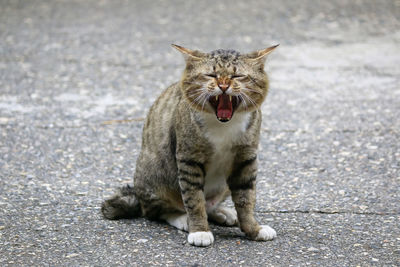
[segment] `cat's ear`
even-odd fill
[[[171,46],[178,50],[178,51],[182,53],[185,58],[185,60],[192,59],[197,60],[201,60],[206,54],[197,50],[193,50],[186,48],[183,47],[178,45],[172,44],[171,45]]]
[[[259,50],[245,55],[246,57],[252,61],[264,63],[268,54],[270,54],[275,48],[279,46],[279,44],[272,46],[265,49]]]

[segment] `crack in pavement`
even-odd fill
[[[255,211],[258,213],[266,214],[271,213],[292,214],[300,213],[303,214],[329,214],[327,215],[334,214],[345,214],[362,215],[366,215],[387,216],[395,216],[400,215],[400,213],[394,212],[362,212],[345,210],[343,211],[333,211],[313,210],[268,210],[264,211]]]

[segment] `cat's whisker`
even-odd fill
[[[186,84],[191,84],[200,86],[204,86],[203,85],[197,82],[184,81],[183,83]]]
[[[195,92],[192,94],[190,95],[194,95],[198,94],[196,98],[191,101],[188,107],[189,111],[193,106],[197,105],[202,106],[202,109],[204,109],[204,106],[209,97],[209,95],[206,90],[203,89],[205,88],[201,88],[197,90],[199,92]]]
[[[204,92],[201,92],[199,96],[198,95],[194,101],[195,102],[200,104],[200,100],[201,102],[202,100],[205,96],[206,94],[207,96],[207,93],[203,91]]]
[[[257,110],[258,108],[258,106],[254,100],[245,93],[243,92],[241,92],[241,95],[248,100],[250,104],[252,104]]]
[[[203,86],[194,90],[190,90],[196,92],[201,91],[208,90]]]
[[[240,99],[244,106],[245,110],[247,110],[247,103],[243,98],[241,95],[236,96]]]
[[[203,93],[204,89],[202,88],[200,89],[194,90],[188,93],[188,96],[195,96],[199,94],[201,95]]]
[[[202,101],[202,110],[204,110],[205,105],[209,99],[210,98],[210,94],[209,93],[205,93]]]
[[[250,97],[247,95],[246,96],[251,103],[252,103],[254,107],[258,109],[259,108],[257,103]]]
[[[245,87],[243,87],[242,90],[250,92],[252,92],[262,95],[262,92],[258,90],[252,89]]]
[[[188,91],[188,95],[194,95],[200,92],[206,91],[206,88],[205,87],[201,87],[196,89],[190,89],[189,87]]]
[[[185,100],[185,106],[190,113],[191,108],[195,105],[195,103],[196,99],[200,97],[202,93],[200,89],[196,89],[196,90],[191,91],[187,93],[187,97],[190,99],[192,99],[192,97],[195,97],[195,99],[187,102]],[[197,91],[199,92],[196,92]]]
[[[202,97],[202,94],[198,95],[193,101],[191,101],[188,107],[189,111],[197,104],[198,104],[198,100]]]
[[[206,94],[203,101],[202,106],[202,110],[204,110],[205,103],[209,100],[210,96],[209,94]]]
[[[249,101],[256,109],[257,111],[259,108],[259,106],[255,100],[250,97],[246,94],[244,93],[245,96]]]

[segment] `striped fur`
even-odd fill
[[[240,227],[248,237],[259,240],[266,236],[272,237],[270,230],[267,235],[260,232],[261,228],[254,218],[253,213],[255,202],[255,190],[257,170],[257,148],[259,141],[261,118],[260,107],[268,92],[268,79],[263,69],[266,56],[274,47],[244,55],[232,50],[218,50],[208,53],[190,50],[179,46],[175,46],[186,58],[186,67],[180,82],[174,84],[165,90],[152,106],[145,122],[142,139],[142,149],[137,161],[133,188],[123,189],[116,195],[103,203],[102,210],[106,218],[113,219],[143,216],[152,219],[162,219],[183,230],[189,229],[189,243],[201,246],[210,245],[214,239],[208,225],[208,219],[227,225],[233,225],[238,221]],[[223,207],[219,204],[231,194],[235,206],[236,212]]]

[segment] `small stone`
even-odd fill
[[[149,240],[147,239],[141,239],[137,240],[137,243],[145,243]]]
[[[76,253],[72,253],[67,255],[66,254],[66,258],[71,258],[79,256],[80,255]]]
[[[41,231],[47,228],[47,225],[43,225],[35,229],[37,231]]]
[[[9,120],[9,118],[5,117],[0,117],[0,125],[4,125],[8,124]]]

